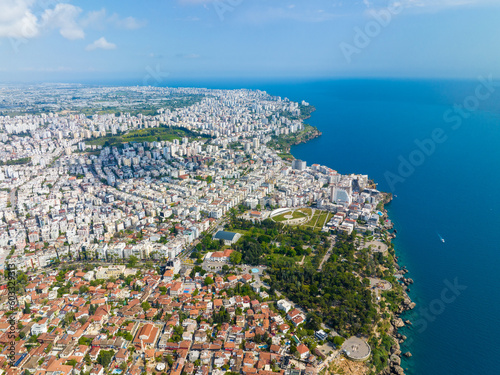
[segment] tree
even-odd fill
[[[242,259],[242,255],[241,253],[237,251],[233,251],[230,255],[230,261],[233,265],[237,265],[241,263]]]
[[[213,320],[214,324],[228,323],[231,319],[230,315],[224,307],[222,307],[219,312],[213,314]]]
[[[92,342],[92,339],[91,339],[83,336],[79,338],[78,343],[79,345],[83,345],[90,346]]]
[[[174,361],[171,355],[169,353],[166,357],[167,364],[168,364],[170,368],[173,365]]]
[[[346,339],[340,336],[336,336],[333,338],[333,342],[335,346],[340,347],[344,342],[345,340]]]
[[[215,282],[214,281],[211,277],[207,276],[204,280],[204,284],[207,286],[211,285]]]
[[[89,290],[90,289],[86,286],[84,285],[79,288],[79,292],[80,294],[84,294],[88,292]]]
[[[150,306],[149,302],[146,301],[142,303],[141,306],[146,313],[151,307],[151,304]]]
[[[132,255],[132,256],[129,257],[129,260],[127,264],[127,267],[132,268],[133,268],[137,265],[138,261],[138,259],[137,257]]]
[[[115,354],[113,350],[105,351],[101,350],[97,359],[97,362],[103,366],[104,368],[108,368],[109,364],[110,364],[112,359],[114,355]]]
[[[316,331],[320,330],[321,328],[322,318],[315,313],[313,312],[309,312],[307,315],[307,319],[306,328]]]
[[[171,337],[169,340],[169,341],[174,342],[180,342],[182,339],[182,335],[184,331],[182,326],[180,325],[176,325],[178,326],[174,326],[173,332]]]
[[[75,319],[75,313],[73,312],[69,312],[64,316],[63,320],[67,326],[68,325],[71,324]]]

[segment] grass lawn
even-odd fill
[[[190,140],[197,139],[202,139],[203,137],[198,137],[195,133],[188,130],[165,127],[155,128],[140,129],[121,135],[109,135],[95,139],[85,141],[87,145],[95,145],[106,146],[104,145],[114,146],[129,142],[143,142],[166,141],[172,141],[175,139],[180,139],[187,136]]]
[[[310,208],[302,208],[298,210],[304,213],[309,216],[312,214],[312,209]]]
[[[278,222],[282,222],[288,220],[283,216],[288,214],[288,213],[286,214],[282,214],[272,218],[274,221]]]
[[[291,219],[286,216],[288,216],[292,215],[292,219],[297,219],[306,217],[307,215],[303,212],[299,210],[295,210],[293,211],[289,211],[272,218],[277,222],[281,222]]]
[[[331,219],[332,215],[330,212],[323,211],[320,216],[317,224],[316,227],[320,229]]]
[[[237,229],[231,229],[230,231],[232,232],[239,233],[244,237],[245,235],[250,233],[251,232],[247,230]]]
[[[293,219],[302,218],[306,217],[307,215],[304,213],[300,211],[294,211],[293,214]]]
[[[315,210],[314,214],[310,220],[302,226],[303,228],[308,229],[321,229],[331,218],[333,216],[332,213],[326,211],[316,210]]]
[[[283,159],[286,160],[293,160],[295,159],[293,155],[289,153],[278,153],[278,156]]]

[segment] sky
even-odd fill
[[[166,85],[173,81],[203,79],[289,79],[378,77],[417,78],[475,78],[480,75],[500,78],[500,1],[495,0],[183,0],[0,0],[0,82],[79,82],[123,80],[146,85]]]

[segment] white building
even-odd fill
[[[277,302],[277,308],[281,310],[286,312],[284,313],[288,313],[292,308],[292,307],[291,303],[283,299]]]
[[[341,203],[350,204],[352,201],[352,199],[349,188],[332,186],[331,194],[331,198],[332,202],[343,204]]]
[[[292,169],[302,171],[306,169],[307,164],[306,162],[299,159],[294,159],[292,163]]]
[[[35,323],[31,328],[31,335],[38,335],[42,333],[46,333],[47,331],[47,325],[46,323],[42,324]]]

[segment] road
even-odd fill
[[[16,190],[17,189],[13,188],[10,193],[9,203],[10,202],[12,208],[15,209],[17,201],[16,200]]]
[[[318,268],[318,272],[322,270],[323,263],[327,261],[331,254],[332,249],[336,242],[336,236],[330,236],[329,238],[331,242],[331,243],[330,247],[325,255],[322,260]]]
[[[186,262],[185,260],[189,257],[195,248],[196,248],[197,244],[201,242],[201,239],[196,239],[190,246],[181,252],[178,256],[179,258],[182,262],[184,266],[192,266],[191,264]],[[206,233],[211,234],[221,226],[225,226],[227,223],[227,217],[223,217],[217,221],[212,225]]]

